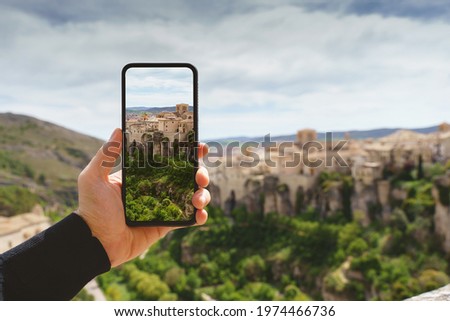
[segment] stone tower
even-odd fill
[[[317,134],[316,130],[312,129],[304,129],[298,131],[296,137],[296,145],[300,148],[306,143],[312,141],[317,141]]]
[[[184,103],[179,103],[181,104],[176,104],[176,112],[180,115],[185,114],[183,113],[188,112],[189,105]]]
[[[449,124],[445,122],[441,123],[438,127],[438,131],[441,132],[441,133],[450,131],[450,124]]]

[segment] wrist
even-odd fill
[[[75,213],[79,215],[84,221],[89,228],[93,236],[100,242],[110,261],[111,267],[117,266],[126,261],[123,257],[127,257],[127,253],[123,253],[124,251],[124,239],[126,239],[126,236],[118,235],[119,233],[114,228],[112,231],[110,226],[100,219],[98,219],[101,215],[90,215],[82,209],[78,209]]]

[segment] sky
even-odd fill
[[[193,73],[189,68],[161,67],[133,67],[126,70],[126,107],[163,107],[174,106],[180,103],[186,103],[193,107],[194,83]]]
[[[383,127],[426,127],[450,120],[450,3],[445,0],[374,1],[362,0],[322,1],[313,0],[211,1],[83,0],[62,2],[55,0],[1,0],[0,8],[0,111],[31,115],[105,140],[115,127],[120,126],[120,71],[128,62],[188,62],[195,65],[199,73],[199,134],[201,140],[229,137],[292,134],[305,127],[321,131],[367,129]]]

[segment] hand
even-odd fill
[[[115,129],[108,142],[108,153],[105,153],[102,146],[87,166],[81,173],[78,179],[79,207],[77,213],[81,216],[91,229],[93,236],[97,237],[102,244],[109,258],[112,267],[119,265],[141,254],[150,246],[166,235],[170,231],[178,227],[130,227],[125,224],[124,211],[121,193],[122,180],[120,171],[110,175],[112,166],[103,166],[107,163],[111,164],[120,155],[122,142],[122,133],[121,129]],[[197,170],[196,179],[199,189],[193,196],[192,203],[197,208],[196,217],[197,226],[205,223],[208,217],[207,213],[203,208],[210,202],[210,194],[205,188],[209,182],[208,172],[205,168],[201,167]],[[201,144],[199,150],[199,158],[209,152],[206,144]]]

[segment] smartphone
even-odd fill
[[[195,224],[196,209],[192,203],[192,197],[198,187],[195,181],[195,175],[198,168],[198,74],[194,66],[187,63],[129,63],[122,69],[122,128],[124,133],[122,155],[122,195],[126,223],[130,226],[182,226]]]

